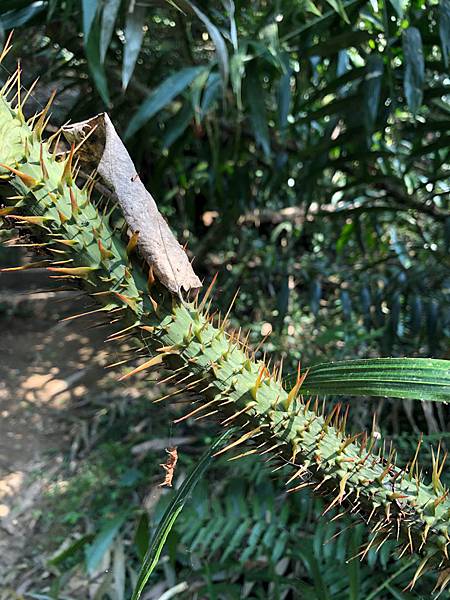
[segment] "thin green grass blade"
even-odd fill
[[[364,395],[445,402],[450,402],[450,361],[446,360],[416,358],[384,358],[374,359],[353,360],[319,364],[310,368],[300,391],[304,395]],[[292,385],[295,381],[291,374],[286,381]]]
[[[380,592],[387,588],[390,592],[392,589],[390,585],[395,579],[405,571],[411,567],[417,564],[417,558],[412,558],[412,559],[404,561],[400,568],[391,575],[379,586],[372,592],[367,596],[366,600],[375,600],[380,597]]]
[[[140,570],[137,582],[131,600],[139,600],[149,578],[156,566],[167,538],[177,518],[197,483],[201,479],[212,460],[214,454],[222,444],[231,434],[231,429],[219,437],[207,450],[202,456],[199,462],[185,480],[167,508],[151,540]]]

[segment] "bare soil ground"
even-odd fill
[[[3,308],[0,319],[0,598],[21,597],[26,590],[35,570],[41,565],[22,559],[30,550],[40,502],[47,487],[57,473],[69,444],[71,419],[88,388],[94,390],[107,358],[103,339],[103,329],[88,329],[89,324],[76,321],[59,321],[63,317],[77,311],[78,300],[68,297],[56,302],[54,292],[41,292],[29,296],[30,288],[45,284],[45,277],[37,275],[21,277],[0,274],[0,304]]]

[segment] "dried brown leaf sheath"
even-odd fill
[[[152,269],[162,284],[173,293],[196,291],[203,286],[193,270],[187,254],[172,233],[168,225],[160,213],[154,200],[137,175],[135,167],[126,149],[107,114],[103,113],[83,122],[68,125],[63,128],[63,133],[70,143],[78,144],[75,151],[83,166],[88,171],[95,168],[103,183],[113,192],[121,207],[126,221],[143,258]]]

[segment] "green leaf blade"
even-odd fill
[[[341,361],[333,363],[325,363],[314,366],[310,369],[301,389],[303,394],[361,395],[365,395],[446,402],[450,401],[450,361],[433,359],[386,358],[388,359],[370,359]]]
[[[98,2],[97,0],[82,0],[83,33],[84,37],[85,45],[87,43],[92,26],[97,12]]]
[[[147,122],[156,114],[171,102],[175,97],[186,89],[192,82],[206,67],[201,66],[196,67],[186,67],[174,73],[164,80],[150,95],[141,105],[138,110],[133,116],[125,133],[125,138],[129,138],[133,135]]]
[[[328,4],[332,7],[335,12],[339,14],[339,15],[345,22],[349,24],[350,22],[348,17],[346,13],[344,5],[341,0],[326,0]]]
[[[248,68],[245,80],[245,94],[249,109],[251,122],[256,142],[262,149],[266,157],[269,157],[271,152],[270,145],[270,137],[265,104],[264,99],[264,91],[255,68]]]
[[[121,4],[121,0],[106,0],[103,8],[101,21],[100,42],[100,62],[103,64],[105,60],[106,54],[111,41],[119,9]]]
[[[368,133],[371,133],[375,125],[378,114],[380,99],[384,66],[382,57],[376,54],[372,54],[367,61],[364,85],[365,122]]]
[[[403,33],[403,45],[405,66],[404,75],[404,91],[408,107],[415,116],[422,103],[425,72],[425,67],[422,41],[420,31],[414,27],[410,27]]]
[[[124,53],[122,69],[122,90],[126,90],[135,68],[136,62],[141,49],[144,37],[144,26],[146,11],[146,7],[142,6],[136,5],[131,13],[127,13],[125,28],[125,38]]]
[[[110,106],[110,98],[108,86],[108,82],[104,67],[100,59],[100,31],[97,24],[92,28],[85,47],[86,56],[88,60],[88,66],[97,90],[99,94],[106,106]]]
[[[229,430],[215,440],[202,456],[196,466],[186,478],[168,506],[155,531],[140,570],[131,600],[139,600],[149,578],[157,564],[161,553],[167,538],[175,522],[183,508],[186,502],[190,497],[194,488],[205,472],[212,460],[214,454],[233,431]]]
[[[441,0],[439,7],[439,33],[441,42],[442,52],[444,63],[447,68],[449,63],[450,49],[450,0]]]
[[[219,30],[202,11],[189,0],[184,0],[184,1],[204,25],[215,47],[219,67],[223,81],[223,89],[225,90],[228,82],[229,72],[229,61],[227,48],[224,39]]]
[[[104,555],[111,546],[120,529],[127,517],[129,513],[123,513],[113,519],[105,525],[86,550],[86,566],[88,573],[92,575],[96,570],[100,563]]]

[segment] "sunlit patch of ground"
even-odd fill
[[[94,393],[103,378],[110,376],[103,368],[109,359],[104,343],[105,333],[100,329],[88,329],[89,323],[72,321],[60,322],[60,318],[77,311],[77,302],[67,297],[63,303],[55,303],[52,292],[29,296],[0,286],[0,293],[4,304],[6,298],[9,309],[0,314],[0,575],[2,582],[1,598],[7,588],[19,594],[25,592],[31,580],[30,566],[22,558],[39,517],[38,505],[43,494],[57,475],[70,440],[70,427],[76,419],[74,412],[82,403],[87,389]],[[1,285],[6,286],[6,281],[2,277]]]

